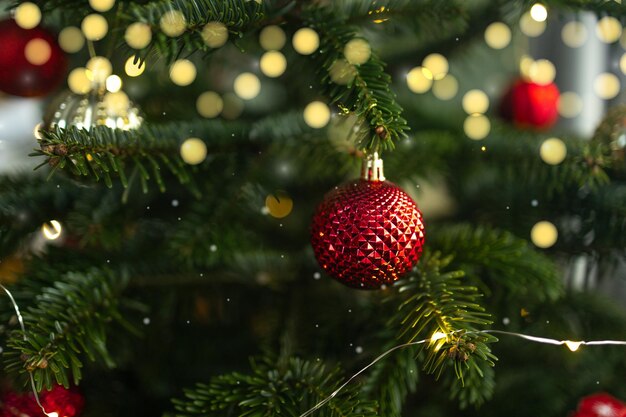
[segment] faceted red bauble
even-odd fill
[[[66,57],[53,36],[43,28],[37,27],[29,30],[21,28],[12,20],[0,21],[0,91],[17,96],[28,97],[43,96],[54,90],[64,78],[67,62]]]
[[[558,118],[558,102],[560,93],[557,86],[553,83],[542,85],[521,79],[515,82],[503,99],[500,108],[502,116],[519,127],[548,128],[555,124]]]
[[[314,215],[311,229],[313,250],[320,265],[328,274],[350,287],[366,289],[376,289],[385,284],[391,284],[416,264],[423,250],[424,238],[424,227],[421,214],[413,200],[395,184],[385,181],[356,180],[339,186],[327,194]]]

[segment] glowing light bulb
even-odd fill
[[[128,26],[125,32],[125,40],[128,45],[132,48],[137,49],[142,49],[149,45],[152,39],[152,34],[150,26],[145,23],[141,22],[137,22]]]
[[[447,59],[442,55],[437,53],[433,53],[425,57],[421,65],[428,70],[432,76],[433,80],[439,80],[445,77],[448,72],[449,68],[449,64]]]
[[[36,38],[29,41],[25,47],[24,54],[28,62],[34,65],[43,65],[48,62],[51,56],[52,51],[50,45],[46,40],[40,38]]]
[[[535,246],[539,247],[544,249],[553,246],[556,242],[558,238],[558,231],[555,225],[548,221],[541,221],[536,223],[531,230],[531,240]]]
[[[86,66],[88,70],[87,75],[91,80],[99,84],[104,83],[107,78],[112,74],[112,64],[106,57],[97,56],[92,58],[88,61]]]
[[[184,16],[180,11],[176,10],[170,10],[163,14],[160,20],[160,26],[162,30],[167,36],[172,37],[176,37],[181,35],[185,32],[186,28],[186,20]]]
[[[424,93],[430,90],[433,82],[433,77],[431,71],[423,67],[415,67],[407,74],[406,79],[407,85],[410,90],[415,93],[420,94]]]
[[[110,76],[106,78],[106,80],[105,85],[108,92],[114,93],[119,92],[122,86],[122,81],[120,77],[116,75],[110,75]]]
[[[188,164],[192,165],[196,165],[202,163],[206,159],[207,153],[207,148],[205,142],[198,138],[189,138],[184,141],[181,146],[180,149],[181,158]]]
[[[15,10],[14,18],[16,23],[23,29],[31,29],[35,27],[40,23],[41,19],[41,12],[38,6],[31,2],[24,2],[19,5]]]
[[[443,332],[439,331],[437,331],[430,337],[430,341],[436,341],[438,340],[447,338],[447,334]]]
[[[283,218],[288,216],[292,212],[293,206],[293,201],[285,192],[279,191],[275,194],[271,194],[267,196],[265,202],[265,206],[267,211],[272,217],[277,218]]]
[[[539,3],[535,3],[531,8],[530,11],[530,15],[533,19],[534,20],[538,22],[543,22],[547,19],[548,13],[546,8],[543,4]]]
[[[75,53],[81,50],[84,45],[85,40],[84,39],[83,34],[79,28],[70,26],[63,29],[59,34],[58,40],[60,46],[65,52],[70,53]]]
[[[319,45],[319,36],[315,30],[308,28],[302,28],[295,32],[293,37],[292,42],[294,49],[299,53],[303,55],[310,55],[318,49]]]
[[[564,343],[570,351],[574,352],[578,350],[579,348],[583,343],[584,342],[578,341],[564,341]]]
[[[212,91],[208,91],[201,94],[198,98],[196,102],[196,108],[198,112],[202,117],[209,118],[214,118],[218,116],[222,111],[224,107],[224,102],[220,95]]]
[[[359,65],[363,64],[368,61],[371,55],[371,48],[369,44],[365,39],[356,38],[351,40],[345,45],[344,50],[344,55],[347,61],[351,64],[355,65]]]
[[[228,29],[222,22],[208,22],[204,27],[201,34],[205,44],[211,48],[218,48],[222,46],[227,42],[229,34]]]
[[[96,41],[103,39],[106,35],[108,31],[108,24],[105,18],[98,14],[90,14],[84,18],[81,24],[81,28],[85,38],[89,40]]]
[[[474,89],[467,92],[463,97],[462,102],[462,106],[466,113],[471,115],[476,113],[481,114],[485,113],[488,109],[489,105],[489,99],[486,93],[481,90]]]
[[[540,156],[542,160],[546,163],[550,165],[557,165],[561,163],[565,158],[567,154],[567,148],[565,144],[561,139],[557,138],[549,138],[543,142],[540,148]]]
[[[263,49],[268,51],[275,50],[279,50],[283,48],[286,42],[286,36],[284,31],[280,27],[275,25],[271,25],[264,28],[261,32],[259,36],[259,41]]]
[[[136,77],[142,74],[146,70],[146,66],[144,61],[138,61],[135,64],[135,56],[130,56],[132,57],[128,58],[125,64],[125,71],[128,76],[132,77]]]
[[[62,231],[62,227],[60,223],[56,220],[51,220],[51,221],[42,225],[42,233],[46,239],[51,240],[55,240],[60,237]]]
[[[324,103],[320,101],[314,101],[307,105],[304,111],[304,117],[305,123],[309,126],[313,128],[323,128],[329,123],[331,115],[330,108]]]
[[[281,75],[285,72],[287,66],[287,62],[285,56],[281,52],[275,51],[269,51],[264,53],[260,60],[260,68],[263,73],[267,76],[273,78],[279,77]]]
[[[89,3],[92,8],[97,11],[101,12],[105,12],[111,9],[115,4],[115,0],[89,0]]]
[[[182,86],[187,86],[191,84],[196,78],[197,72],[195,65],[190,61],[185,59],[181,59],[174,62],[170,69],[170,78],[175,85]]]
[[[504,23],[500,22],[494,22],[488,26],[486,30],[484,35],[486,43],[493,49],[502,49],[509,45],[511,38],[511,31],[509,27]]]
[[[236,77],[234,84],[234,90],[237,95],[241,98],[245,100],[251,100],[258,96],[260,92],[261,88],[261,84],[259,79],[254,73],[245,72]]]

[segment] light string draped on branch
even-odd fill
[[[433,342],[447,337],[459,332],[459,331],[448,333],[437,332],[429,338],[413,342],[406,343],[395,346],[387,350],[378,356],[368,364],[353,375],[345,382],[327,397],[318,403],[312,408],[300,415],[299,417],[306,417],[310,416],[329,402],[335,397],[351,382],[360,375],[385,357],[397,350],[407,347],[421,345],[429,342]],[[581,341],[561,340],[535,336],[512,332],[497,330],[483,330],[463,333],[467,335],[488,334],[497,334],[501,335],[521,338],[536,343],[555,345],[565,345],[573,352],[577,350],[582,345],[591,346],[614,345],[619,345],[626,346],[626,341],[618,340]]]
[[[15,300],[12,294],[4,285],[0,284],[0,288],[2,288],[8,296],[15,311],[17,319],[23,334],[23,338],[26,342],[28,340],[24,323],[23,317]],[[58,413],[54,412],[48,413],[45,409],[40,400],[35,384],[34,378],[32,372],[28,371],[31,386],[34,397],[37,404],[41,409],[44,415],[48,417],[59,417]]]

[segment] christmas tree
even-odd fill
[[[9,138],[2,128],[41,117],[41,123],[14,149],[2,148],[0,183],[0,278],[1,416],[366,416],[535,415],[626,416],[626,307],[624,297],[626,230],[626,108],[619,105],[626,66],[626,7],[616,0],[445,0],[33,0],[4,2],[0,27],[0,140]]]

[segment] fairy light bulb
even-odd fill
[[[474,89],[468,91],[463,97],[462,102],[462,106],[465,112],[470,115],[475,114],[483,114],[488,110],[489,106],[489,99],[487,95],[484,91],[478,89]]]
[[[90,59],[87,63],[86,69],[88,70],[87,75],[90,80],[98,84],[104,83],[108,77],[112,74],[112,67],[111,63],[106,57],[97,56]]]
[[[567,118],[573,118],[577,116],[581,113],[583,109],[584,103],[582,99],[577,93],[573,92],[564,92],[560,94],[557,106],[558,112],[560,116]]]
[[[442,79],[448,72],[449,68],[449,64],[447,59],[442,55],[437,53],[433,53],[425,57],[421,65],[428,70],[432,76],[433,79],[436,80]]]
[[[266,197],[265,203],[265,207],[267,211],[272,217],[280,219],[288,216],[292,212],[293,206],[293,200],[284,192],[279,191],[275,194],[271,194]]]
[[[24,2],[19,5],[15,10],[14,14],[14,18],[17,25],[24,29],[31,29],[37,26],[40,22],[42,17],[40,8],[35,4],[31,2]]]
[[[144,61],[139,60],[135,63],[135,56],[130,56],[132,57],[128,58],[125,64],[125,73],[130,77],[136,77],[142,74],[145,70],[146,66]]]
[[[202,38],[206,45],[213,49],[218,48],[224,45],[227,41],[229,36],[228,29],[222,22],[208,22],[202,30],[201,34]]]
[[[491,124],[489,120],[485,115],[476,113],[470,115],[465,119],[463,127],[465,133],[470,139],[475,140],[481,140],[485,138],[489,135],[491,128]]]
[[[556,69],[553,63],[546,59],[540,59],[531,63],[529,70],[528,75],[533,82],[540,85],[545,85],[549,84],[553,82],[556,76]]]
[[[621,86],[620,81],[618,77],[611,73],[602,73],[597,76],[594,81],[593,86],[594,91],[598,97],[602,99],[609,100],[615,98],[619,94]]]
[[[347,61],[351,64],[356,65],[360,65],[366,63],[370,59],[371,55],[371,48],[369,44],[365,39],[356,38],[351,40],[345,45],[344,50],[344,55]]]
[[[567,153],[567,148],[565,144],[561,139],[557,138],[549,138],[543,142],[540,148],[540,156],[543,161],[547,164],[552,165],[557,165],[563,162],[566,157]]]
[[[447,337],[446,333],[439,331],[437,331],[433,333],[433,334],[430,338],[431,341],[436,341],[438,340],[447,338]]]
[[[41,230],[44,237],[48,240],[54,240],[58,239],[61,235],[62,231],[62,227],[59,221],[55,220],[52,220],[43,224]]]
[[[26,45],[24,50],[24,54],[28,62],[34,65],[43,65],[48,62],[51,56],[52,52],[50,45],[46,40],[40,38],[36,38],[29,41]]]
[[[303,116],[306,124],[311,127],[317,129],[325,127],[329,123],[331,116],[330,109],[326,103],[319,101],[315,101],[310,103],[305,107]]]
[[[407,87],[413,92],[419,94],[425,93],[430,90],[433,83],[433,77],[431,72],[427,69],[423,67],[418,66],[410,70],[406,77]]]
[[[73,93],[82,95],[88,93],[91,89],[91,81],[87,75],[87,69],[82,67],[78,67],[71,71],[68,77],[68,86]]]
[[[565,24],[562,29],[561,34],[562,39],[565,45],[571,48],[577,48],[582,46],[586,41],[588,37],[588,32],[585,26],[582,22],[572,21]]]
[[[224,102],[218,93],[212,91],[208,91],[201,94],[198,98],[196,102],[196,108],[198,112],[202,117],[207,118],[214,118],[218,116],[222,111],[224,107]]]
[[[297,52],[303,55],[311,55],[318,49],[320,40],[317,32],[312,29],[308,28],[302,28],[294,33],[292,41],[293,46],[296,51]]]
[[[352,82],[357,75],[357,71],[355,67],[343,58],[339,58],[332,63],[329,69],[329,74],[331,81],[339,85],[346,85]]]
[[[234,84],[234,90],[237,95],[241,98],[245,100],[251,100],[258,96],[260,92],[261,88],[261,84],[259,79],[254,73],[245,72],[236,77]]]
[[[548,12],[546,8],[543,4],[539,3],[535,3],[531,8],[530,11],[530,15],[533,19],[534,20],[538,22],[545,22],[548,16]]]
[[[191,84],[196,78],[197,72],[195,65],[190,61],[185,59],[174,61],[171,67],[169,75],[173,83],[179,86],[187,86]]]
[[[121,90],[122,86],[122,80],[119,76],[115,75],[111,75],[106,78],[105,84],[107,92],[115,93]]]
[[[181,35],[185,32],[186,28],[186,20],[184,16],[180,11],[176,10],[169,10],[162,15],[159,24],[161,29],[167,36],[172,37],[177,37]]]
[[[598,21],[596,25],[596,34],[599,39],[603,42],[608,44],[613,43],[620,39],[622,32],[622,26],[619,20],[611,16],[605,16]]]
[[[207,148],[205,142],[198,138],[187,138],[182,144],[180,148],[180,154],[182,159],[188,164],[193,165],[197,165],[201,163],[206,159],[207,153]]]
[[[558,238],[558,231],[555,225],[548,221],[540,221],[533,226],[531,230],[531,240],[535,246],[544,249],[552,247],[556,242]]]
[[[284,31],[278,26],[274,25],[271,25],[264,28],[260,33],[259,38],[259,42],[262,48],[266,50],[266,51],[279,50],[283,48],[286,42],[286,36]]]
[[[96,14],[90,14],[84,18],[81,24],[81,29],[86,39],[93,41],[98,41],[104,38],[108,31],[108,24],[106,20],[102,15]]]
[[[104,12],[108,11],[113,8],[115,4],[115,0],[89,0],[89,3],[91,7],[95,10],[99,12]]]
[[[583,343],[584,342],[578,341],[564,341],[564,343],[570,351],[574,352],[578,350]]]
[[[269,77],[274,78],[281,76],[285,71],[287,66],[287,62],[285,56],[281,52],[275,51],[269,51],[264,53],[260,60],[260,68],[263,73],[264,74]]]
[[[519,26],[522,33],[529,37],[537,37],[544,33],[546,26],[546,21],[538,21],[533,18],[529,11],[528,13],[523,14],[519,22]]]
[[[502,49],[508,46],[511,40],[511,31],[509,27],[504,23],[500,22],[495,22],[490,24],[485,31],[484,37],[487,45],[494,49]]]
[[[126,42],[131,48],[138,49],[142,49],[148,46],[152,39],[152,32],[150,27],[148,24],[141,22],[137,22],[128,26],[125,32],[124,38]]]
[[[72,26],[70,26],[63,29],[59,34],[58,38],[59,46],[67,53],[75,53],[79,51],[83,48],[85,41],[83,34],[79,28]]]
[[[440,80],[436,80],[433,85],[432,89],[433,95],[439,99],[444,101],[449,100],[455,97],[458,91],[458,81],[453,75],[449,74]]]

